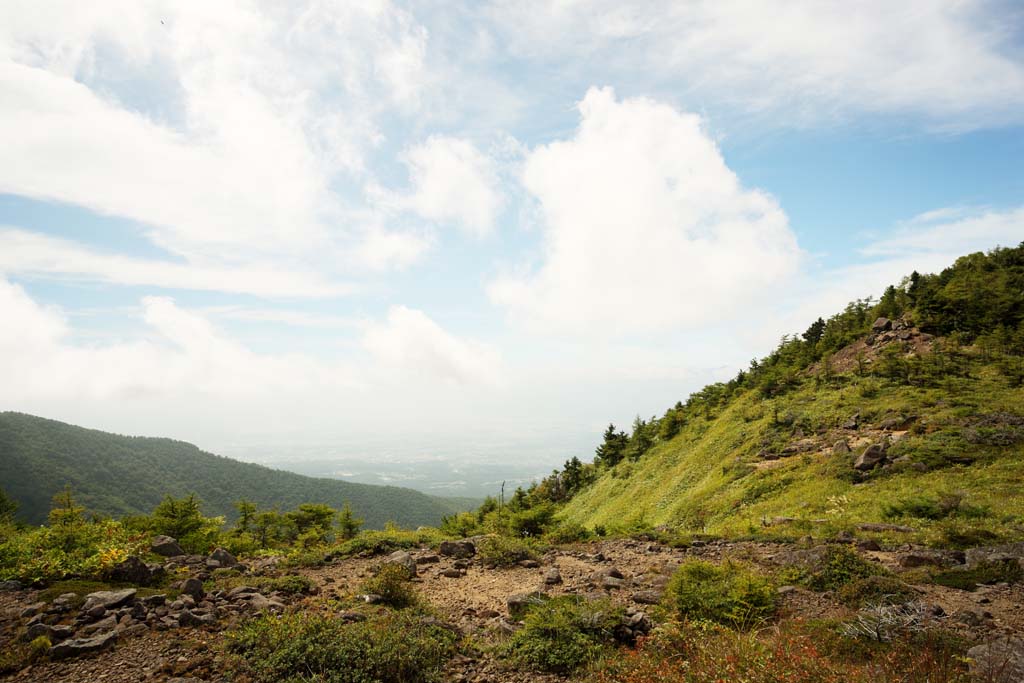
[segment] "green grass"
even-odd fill
[[[525,617],[523,627],[517,631],[501,650],[502,654],[517,667],[543,672],[568,673],[596,660],[614,640],[616,626],[621,623],[623,611],[606,600],[589,601],[578,596],[567,595],[544,601],[530,608]]]
[[[227,636],[227,649],[231,656],[229,666],[234,673],[254,683],[276,683],[283,680],[292,683],[428,683],[439,680],[440,669],[454,653],[458,639],[454,633],[422,615],[411,611],[383,611],[370,613],[365,621],[350,623],[327,615],[303,613],[261,618],[249,621]]]
[[[670,441],[657,444],[638,461],[620,463],[575,497],[558,513],[560,521],[622,532],[629,527],[666,525],[680,530],[730,536],[811,534],[823,538],[861,522],[895,522],[915,528],[916,534],[882,535],[881,540],[919,541],[939,545],[950,544],[950,532],[967,538],[981,534],[988,543],[1019,538],[1024,524],[1024,492],[1018,484],[1024,473],[1024,444],[994,445],[967,442],[963,435],[971,421],[1001,411],[1018,414],[1024,402],[1024,388],[1012,388],[997,372],[977,359],[971,379],[949,378],[941,386],[915,387],[870,377],[874,390],[865,398],[861,389],[866,380],[847,375],[825,385],[806,377],[795,390],[769,403],[752,390],[740,395],[711,419],[694,418]],[[893,457],[904,455],[928,468],[924,473],[908,467],[873,472],[865,481],[854,483],[853,456],[833,456],[828,447],[844,433],[837,428],[853,413],[860,413],[862,424],[875,424],[890,415],[917,417],[906,439],[892,447]],[[827,446],[821,451],[781,459],[767,469],[755,469],[761,449],[778,447],[800,438],[797,429]],[[795,525],[765,528],[763,522],[774,517],[795,517]],[[774,424],[775,409],[794,418],[789,425]]]
[[[770,580],[751,569],[731,562],[719,565],[700,560],[690,560],[680,565],[669,582],[664,600],[664,605],[682,619],[708,621],[732,627],[745,628],[761,623],[771,617],[775,609],[775,589]]]

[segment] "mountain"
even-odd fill
[[[657,418],[636,421],[631,435],[609,428],[594,465],[567,464],[565,472],[541,483],[537,490],[569,490],[558,518],[592,528],[666,525],[690,531],[742,535],[752,532],[796,536],[810,532],[873,522],[914,528],[925,540],[952,545],[1024,538],[1024,243],[1020,247],[967,255],[937,275],[914,275],[887,289],[881,300],[858,300],[830,319],[816,321],[804,333],[785,337],[777,349],[729,381],[705,387]]]
[[[338,507],[347,500],[369,528],[382,528],[388,520],[405,527],[439,524],[441,517],[472,506],[471,500],[434,497],[406,488],[358,484],[331,479],[309,477],[234,460],[208,453],[189,443],[169,439],[122,436],[15,412],[0,412],[0,481],[6,493],[20,504],[19,516],[31,523],[45,522],[53,494],[70,484],[79,502],[92,512],[116,517],[150,512],[165,495],[179,497],[194,493],[202,500],[205,515],[234,517],[233,502],[245,498],[264,508],[291,509],[301,503],[323,503]]]

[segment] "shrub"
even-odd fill
[[[231,654],[230,667],[237,673],[256,683],[275,683],[279,681],[319,683],[425,683],[438,680],[439,670],[454,652],[457,638],[451,631],[410,611],[372,613],[365,621],[350,623],[324,615],[304,613],[254,619],[227,635],[227,650]]]
[[[968,569],[950,569],[930,574],[931,581],[936,584],[967,591],[974,591],[978,586],[1003,582],[1011,584],[1021,582],[1024,578],[1024,571],[1019,562],[1012,560],[1005,561],[981,561],[975,567]]]
[[[853,550],[843,545],[831,545],[826,547],[824,558],[818,568],[812,571],[805,577],[804,582],[808,587],[816,591],[837,590],[855,581],[873,576],[881,576],[887,573],[884,568],[861,557]]]
[[[775,591],[769,580],[745,567],[729,562],[719,566],[702,560],[690,560],[680,565],[667,586],[665,604],[683,618],[711,621],[728,626],[743,627],[752,625],[771,617],[775,608]]]
[[[598,658],[605,645],[614,641],[615,629],[622,621],[622,610],[606,600],[588,601],[578,596],[561,596],[541,603],[530,608],[525,617],[523,628],[516,632],[504,648],[505,655],[517,665],[537,671],[568,673]]]
[[[551,524],[554,517],[555,509],[553,505],[544,503],[513,514],[509,521],[509,527],[514,536],[527,537],[540,537]]]
[[[838,592],[838,598],[842,603],[852,607],[863,607],[871,605],[896,605],[903,604],[913,599],[917,595],[912,587],[900,580],[887,576],[875,575],[853,581],[840,588]]]
[[[545,535],[544,541],[555,544],[563,544],[584,541],[591,537],[591,533],[584,527],[578,523],[570,522],[566,522],[556,527]]]
[[[533,545],[528,540],[496,536],[483,539],[477,546],[477,556],[484,565],[499,567],[513,566],[521,561],[529,559],[537,559],[538,555]]]
[[[363,582],[361,589],[364,593],[369,594],[380,595],[382,603],[397,608],[403,608],[416,604],[418,600],[414,590],[409,583],[410,575],[407,569],[400,565],[388,563],[380,567],[373,577]]]
[[[977,518],[986,516],[989,512],[986,508],[964,504],[963,494],[945,494],[936,499],[924,497],[913,498],[884,506],[883,515],[888,518],[906,517],[933,520],[940,520],[954,515],[964,518]]]

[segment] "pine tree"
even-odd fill
[[[346,501],[343,506],[338,516],[339,537],[343,540],[349,540],[355,537],[358,533],[363,524],[363,519],[354,517],[350,504]]]

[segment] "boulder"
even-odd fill
[[[879,317],[874,322],[871,328],[873,333],[879,333],[888,331],[892,329],[892,321],[884,317]]]
[[[175,538],[163,535],[159,535],[153,538],[150,548],[151,552],[160,555],[168,557],[180,556],[186,554]]]
[[[199,615],[185,608],[178,617],[178,622],[181,627],[200,627],[208,624],[212,624],[216,622],[215,617],[211,614],[207,614]]]
[[[609,590],[622,588],[625,582],[624,579],[611,576],[606,576],[602,579],[601,584],[602,588],[609,589]]]
[[[105,591],[98,591],[87,595],[82,610],[87,611],[97,606],[101,606],[107,609],[111,609],[119,607],[128,603],[137,595],[137,589],[121,589],[123,590]]]
[[[22,584],[16,580],[8,580],[0,582],[0,592],[18,591],[23,588]]]
[[[530,606],[541,604],[549,597],[544,593],[539,591],[535,591],[530,593],[523,593],[510,596],[507,600],[506,604],[509,614],[514,618],[520,618]]]
[[[182,594],[192,597],[197,602],[201,601],[205,595],[205,590],[202,581],[196,578],[189,578],[184,581],[181,588]]]
[[[662,592],[655,590],[644,590],[635,592],[632,596],[633,601],[639,604],[655,605],[660,603],[662,596]]]
[[[1018,683],[1024,680],[1024,639],[1017,637],[1005,637],[976,646],[967,651],[971,675],[977,680],[993,683]]]
[[[562,578],[559,570],[557,567],[553,567],[545,572],[544,579],[544,583],[547,585],[556,585],[562,583]]]
[[[913,568],[927,566],[945,567],[965,563],[965,558],[964,553],[957,551],[927,550],[915,550],[899,556],[899,563],[902,568]]]
[[[235,556],[225,549],[218,546],[210,555],[208,559],[217,562],[220,567],[233,567],[239,564]]]
[[[440,562],[440,558],[438,554],[428,554],[416,558],[417,564],[432,564]]]
[[[889,532],[912,533],[917,530],[912,527],[886,523],[858,523],[857,528],[862,531],[873,532]]]
[[[125,560],[107,569],[103,574],[104,578],[108,581],[116,583],[125,583],[142,586],[148,585],[154,580],[153,572],[148,565],[136,556],[130,556]]]
[[[440,576],[448,578],[459,578],[463,576],[463,572],[456,568],[447,568],[438,573]]]
[[[846,440],[844,439],[839,439],[832,447],[832,454],[837,455],[845,455],[850,454],[851,450]]]
[[[387,557],[384,563],[385,565],[390,564],[398,565],[404,567],[408,572],[411,578],[417,576],[417,565],[415,560],[409,552],[399,550],[393,553]]]
[[[857,413],[852,416],[845,422],[842,425],[842,429],[849,430],[854,430],[858,429],[859,425],[860,414]]]
[[[886,457],[884,447],[880,444],[872,444],[866,448],[856,460],[854,464],[854,469],[861,471],[869,471],[885,461]]]
[[[116,642],[118,635],[116,631],[106,633],[90,638],[68,640],[49,647],[48,654],[53,659],[62,659],[77,656],[88,653],[101,651],[111,646]]]
[[[453,557],[463,559],[473,557],[476,553],[476,548],[474,543],[468,540],[461,540],[457,541],[444,541],[440,544],[438,552],[441,556]]]

